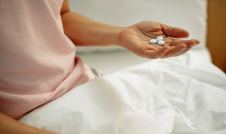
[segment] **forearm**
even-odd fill
[[[0,132],[6,134],[55,134],[44,130],[40,130],[36,128],[31,127],[27,125],[21,123],[1,113],[0,114]]]
[[[76,13],[68,11],[61,16],[62,18],[65,34],[70,37],[71,40],[78,45],[84,46],[97,45],[107,45],[112,44],[119,45],[118,36],[120,32],[123,28],[106,24],[99,23],[89,19]]]

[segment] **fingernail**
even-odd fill
[[[197,40],[194,41],[195,44],[199,44],[200,42]]]

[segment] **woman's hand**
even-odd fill
[[[96,22],[69,10],[65,9],[61,15],[62,20],[65,34],[77,45],[82,46],[105,46],[115,44],[124,47],[140,56],[153,59],[156,58],[163,58],[175,56],[179,55],[187,51],[192,47],[200,43],[196,40],[182,40],[177,38],[185,38],[189,36],[188,32],[182,29],[165,25],[157,22],[147,21],[142,22],[131,26],[126,28],[119,27],[107,24]],[[165,36],[165,42],[164,46],[160,46],[153,44],[149,44],[149,40],[161,35]]]
[[[156,22],[148,21],[144,21],[131,26],[122,30],[119,34],[119,44],[124,47],[140,56],[153,59],[158,58],[163,58],[177,56],[187,51],[192,47],[200,43],[198,40],[187,40],[177,39],[180,38],[185,38],[189,36],[189,34],[187,31],[180,28],[173,27],[169,26]],[[149,44],[149,40],[161,35],[166,37],[165,38],[164,37],[165,43],[163,46],[159,46],[155,44]]]
[[[12,118],[0,112],[0,132],[4,134],[55,134],[57,133],[46,131],[48,130],[44,130],[32,127],[33,126],[29,126],[20,122],[19,121]]]

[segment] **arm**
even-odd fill
[[[13,119],[1,113],[0,114],[0,132],[6,134],[55,134],[50,132],[49,132],[45,130],[41,130],[36,128],[31,127]]]
[[[86,46],[95,45],[100,45],[119,44],[118,41],[118,35],[122,28],[120,27],[110,25],[106,24],[99,23],[88,18],[78,14],[74,12],[69,11],[68,2],[69,1],[65,0],[63,6],[61,10],[61,15],[65,33],[66,33],[66,35],[70,37],[72,41],[76,43],[76,45]]]
[[[65,33],[76,45],[83,46],[101,45],[102,46],[111,44],[115,44],[119,46],[124,47],[138,55],[143,57],[152,59],[157,58],[165,58],[179,55],[184,53],[194,46],[200,43],[196,40],[183,40],[178,38],[187,38],[189,34],[186,30],[179,28],[169,26],[161,23],[150,21],[145,21],[126,27],[121,27],[100,23],[93,20],[87,18],[69,10],[68,6],[68,2],[69,1],[65,0],[61,11],[61,15]],[[149,40],[155,38],[160,35],[165,37],[165,42],[164,46],[158,46],[154,44],[149,44]]]

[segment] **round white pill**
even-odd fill
[[[166,43],[165,42],[164,40],[161,40],[157,42],[158,45],[162,45]]]
[[[155,39],[154,39],[150,39],[149,43],[151,44],[155,44],[159,41]]]
[[[162,36],[158,36],[156,39],[159,41],[163,41],[164,39],[164,37]]]

